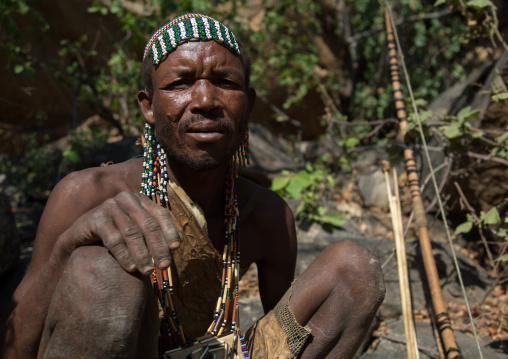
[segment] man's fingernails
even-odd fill
[[[168,259],[164,259],[159,262],[159,268],[164,268],[162,269],[169,267],[170,263],[170,260]]]
[[[175,249],[179,247],[180,245],[180,241],[173,241],[170,245],[171,250],[172,249]]]
[[[153,267],[149,266],[146,266],[143,271],[144,273],[148,274],[152,272],[153,271]]]

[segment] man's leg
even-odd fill
[[[311,335],[302,350],[299,358],[352,358],[365,337],[378,308],[383,301],[385,292],[383,277],[378,261],[369,251],[352,241],[343,240],[333,244],[323,251],[295,282],[289,306],[299,324],[303,326],[308,326],[311,330]]]
[[[150,278],[142,276],[138,273],[131,274],[122,269],[106,248],[98,246],[80,247],[74,251],[56,289],[49,309],[38,357],[43,358],[71,358],[75,357],[90,358],[157,358],[158,312],[156,298],[151,287]]]

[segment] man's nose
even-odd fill
[[[217,90],[218,90],[214,84],[207,80],[202,79],[197,81],[194,85],[192,93],[192,101],[191,110],[205,113],[212,112],[217,110],[219,106],[219,102],[217,96]]]

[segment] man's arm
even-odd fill
[[[258,271],[258,275],[260,294],[265,313],[272,309],[278,302],[288,289],[294,277],[296,263],[297,245],[295,224],[292,212],[288,205],[275,193],[270,191],[265,197],[263,201],[262,207],[257,210],[254,215],[258,226],[256,241],[263,249],[261,260],[256,261]]]
[[[179,238],[167,211],[140,194],[123,192],[116,195],[117,189],[108,189],[103,182],[110,172],[94,169],[70,175],[60,182],[51,195],[41,220],[37,235],[31,264],[27,274],[13,295],[8,316],[2,326],[0,352],[2,357],[36,357],[48,309],[55,288],[73,250],[81,246],[92,245],[105,245],[124,269],[131,272],[138,270],[144,274],[149,274],[152,267],[151,258],[148,253],[157,253],[155,260],[161,267],[167,267],[169,263],[169,248],[177,247]]]

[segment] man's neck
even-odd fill
[[[167,160],[168,174],[170,180],[182,188],[190,198],[202,208],[206,215],[222,209],[224,194],[224,190],[225,178],[227,166],[223,166],[216,169],[199,171],[190,169],[180,163],[176,163],[168,158]]]

